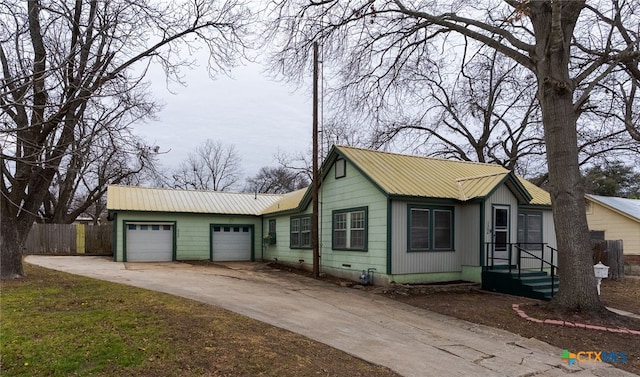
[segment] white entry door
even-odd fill
[[[508,256],[508,252],[510,215],[509,206],[493,206],[493,222],[492,226],[493,232],[492,236],[493,240],[493,256],[494,258],[493,265],[505,265],[509,264]]]

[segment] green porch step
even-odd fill
[[[510,274],[507,269],[501,268],[497,270],[482,271],[482,288],[487,290],[544,300],[550,300],[557,291],[559,282],[557,276],[554,278],[552,287],[552,280],[548,273],[541,271],[531,271],[521,272],[520,276],[512,270]]]

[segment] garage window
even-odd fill
[[[128,224],[128,226],[127,226],[129,230],[136,230],[136,228],[137,228],[135,224]]]

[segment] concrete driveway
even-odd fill
[[[523,338],[508,332],[463,321],[406,305],[377,295],[270,269],[259,263],[229,263],[222,266],[196,266],[184,263],[120,263],[101,257],[77,256],[27,256],[26,262],[44,267],[90,277],[154,290],[188,298],[227,309],[303,335],[373,363],[386,366],[404,376],[558,376],[569,374],[576,376],[633,376],[631,374],[602,363],[580,363],[570,366],[560,359],[561,349],[536,340]]]

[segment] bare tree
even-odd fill
[[[278,166],[294,172],[305,177],[307,180],[311,181],[312,177],[312,161],[311,152],[303,153],[305,152],[288,153],[279,149],[274,157],[277,162]],[[328,145],[326,150],[328,151],[332,144]]]
[[[190,153],[187,159],[183,161],[173,175],[173,186],[177,188],[190,189],[222,191],[226,191],[234,188],[240,180],[241,170],[241,158],[233,145],[226,146],[219,142],[215,142],[209,139],[197,147],[193,153]]]
[[[542,120],[561,271],[560,290],[553,302],[560,307],[571,310],[602,310],[592,270],[584,200],[584,188],[579,168],[578,135],[584,113],[594,109],[603,110],[611,103],[624,103],[623,112],[615,111],[619,120],[632,136],[637,132],[637,83],[640,78],[640,36],[637,29],[640,15],[640,2],[619,0],[587,2],[583,0],[509,0],[478,3],[473,1],[443,2],[406,2],[402,0],[341,2],[337,0],[314,2],[292,0],[272,3],[275,17],[272,27],[280,53],[274,56],[274,68],[301,76],[309,68],[311,44],[319,40],[324,46],[323,61],[337,73],[342,92],[366,109],[385,108],[400,105],[398,79],[403,72],[418,72],[424,77],[436,72],[436,68],[458,69],[466,58],[485,48],[494,49],[531,73],[535,78],[537,98]]]
[[[353,98],[341,87],[329,91],[328,101],[330,110],[328,125],[322,130],[329,142],[378,149],[409,150],[414,153],[437,157],[498,164],[523,176],[532,177],[546,172],[544,136],[539,105],[536,96],[535,77],[526,69],[494,50],[485,48],[478,51],[460,65],[460,71],[451,73],[435,64],[430,74],[422,74],[419,70],[399,73],[393,84],[396,98],[393,105],[369,107],[363,106],[359,99],[352,103]],[[621,119],[612,122],[609,118],[619,116],[610,108],[606,110],[595,108],[584,111],[578,131],[579,165],[602,162],[612,153],[640,162],[640,144],[629,138]],[[617,103],[621,110],[626,105]]]
[[[279,194],[283,194],[307,187],[310,183],[305,173],[281,166],[279,167],[262,167],[258,173],[254,177],[247,178],[245,188],[243,191],[248,192],[264,193]]]
[[[396,85],[403,86],[403,103],[412,105],[396,108],[380,122],[373,135],[375,148],[400,139],[401,145],[431,156],[464,160],[495,163],[526,176],[531,165],[541,165],[540,161],[544,156],[544,145],[539,109],[535,95],[535,86],[531,74],[527,80],[522,69],[494,50],[481,50],[464,63],[454,79],[436,65],[428,76],[416,71],[408,76],[411,80],[400,80]]]
[[[21,257],[22,245],[45,200],[51,199],[50,188],[57,176],[63,186],[79,180],[70,177],[79,167],[86,166],[79,153],[91,142],[91,130],[124,126],[132,119],[147,119],[158,107],[149,99],[145,79],[148,64],[157,63],[163,67],[169,80],[180,81],[180,68],[195,64],[184,53],[202,47],[209,49],[209,70],[212,75],[236,64],[243,57],[252,16],[241,0],[230,0],[219,2],[195,1],[178,1],[164,2],[112,0],[69,1],[5,0],[0,5],[0,65],[2,69],[0,83],[0,146],[0,165],[2,172],[0,183],[0,250],[2,258],[0,278],[14,278],[24,276]],[[67,202],[66,198],[57,197],[59,202]]]
[[[79,134],[71,145],[69,154],[63,158],[41,209],[40,217],[43,221],[53,223],[71,223],[90,207],[99,208],[109,184],[116,184],[138,182],[146,175],[154,174],[156,167],[156,158],[160,147],[143,145],[138,138],[131,134],[127,123],[116,126],[123,119],[108,119],[108,126],[103,119],[96,119],[89,122],[83,122],[78,125]]]

